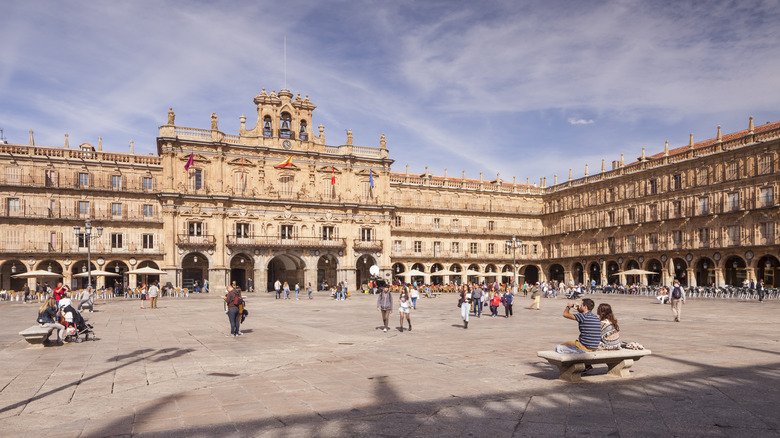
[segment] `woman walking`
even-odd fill
[[[400,331],[403,332],[404,326],[404,316],[409,324],[409,331],[411,331],[412,327],[410,319],[410,312],[412,307],[412,303],[410,298],[405,289],[400,294],[399,301],[400,305],[399,309],[400,319]]]
[[[467,329],[468,327],[469,318],[471,302],[471,293],[464,287],[459,300],[459,304],[462,318],[464,322],[464,329]]]
[[[236,336],[244,334],[239,330],[240,324],[240,317],[241,317],[239,309],[240,305],[243,304],[243,300],[241,296],[240,289],[227,286],[226,293],[224,299],[228,309],[227,313],[229,320],[231,329],[230,333],[225,336],[227,337]]]
[[[312,298],[312,287],[311,283],[308,283],[307,289],[308,295],[308,299],[311,300]]]
[[[540,302],[541,292],[539,286],[539,282],[537,282],[535,286],[531,289],[533,302],[529,309],[533,309],[535,305],[537,310],[540,310]]]
[[[285,281],[283,285],[284,300],[289,299],[289,293],[290,291],[289,284]]]

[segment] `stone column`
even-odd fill
[[[600,272],[601,280],[600,284],[603,288],[604,287],[609,284],[608,283],[608,276],[606,270],[606,261],[604,261],[600,263]]]
[[[316,291],[318,289],[317,280],[317,271],[316,267],[314,268],[304,268],[304,280],[302,286],[301,284],[301,289],[302,293],[305,293],[307,285],[311,284],[312,290]]]
[[[695,272],[695,271],[692,267],[688,267],[687,270],[686,274],[688,281],[688,286],[691,287],[696,287],[698,286],[696,277]]]
[[[756,272],[755,268],[750,267],[746,267],[746,277],[748,281],[752,281],[757,284],[756,274]]]
[[[262,257],[254,257],[254,268],[253,272],[254,286],[256,292],[260,293],[260,292],[264,293],[268,291],[267,280],[267,269],[265,265],[264,261]]]
[[[662,277],[661,281],[661,285],[667,286],[671,284],[672,281],[670,277],[669,271],[666,267],[665,264],[662,268],[662,272],[661,273]]]

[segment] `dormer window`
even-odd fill
[[[280,124],[279,137],[284,138],[292,138],[290,129],[291,125],[291,115],[286,112],[281,114],[280,120]]]
[[[272,135],[271,118],[270,116],[266,116],[264,117],[263,128],[263,136],[266,137],[271,137]]]
[[[306,121],[301,121],[300,126],[300,128],[299,139],[304,141],[308,140],[307,128],[307,124]]]

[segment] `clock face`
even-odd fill
[[[291,147],[291,142],[289,140],[285,140],[283,143],[284,148],[286,149],[290,149]]]

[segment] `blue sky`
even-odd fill
[[[32,128],[36,144],[62,146],[67,131],[72,146],[102,138],[104,150],[127,151],[132,138],[136,152],[156,152],[157,127],[166,121],[168,107],[175,108],[177,125],[209,129],[211,112],[218,114],[222,132],[237,134],[242,113],[252,125],[255,109],[251,99],[263,89],[280,90],[284,84],[283,40],[287,38],[287,87],[295,94],[308,95],[316,106],[313,125],[324,124],[327,144],[344,144],[347,129],[353,129],[355,144],[378,147],[380,135],[385,132],[395,170],[422,173],[427,165],[431,172],[473,178],[494,179],[498,172],[504,180],[538,183],[541,176],[565,182],[572,167],[575,178],[582,176],[587,162],[592,175],[625,152],[628,163],[646,147],[648,155],[662,151],[666,139],[672,148],[687,144],[690,132],[696,141],[714,137],[719,124],[724,134],[747,128],[749,115],[759,124],[780,120],[780,11],[775,1],[698,2],[636,1],[291,1],[283,2],[257,1],[6,2],[0,22],[0,126],[9,142],[26,144]]]

